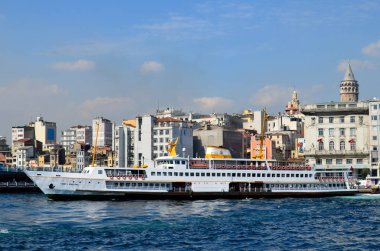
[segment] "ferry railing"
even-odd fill
[[[32,182],[20,182],[14,181],[12,182],[0,182],[0,187],[32,187],[37,186]]]

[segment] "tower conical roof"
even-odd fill
[[[348,62],[346,72],[344,77],[344,81],[355,81],[355,78],[350,65]]]

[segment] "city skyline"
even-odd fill
[[[370,99],[378,95],[380,88],[376,83],[379,78],[380,58],[380,35],[376,33],[380,3],[376,1],[325,1],[311,2],[289,1],[233,1],[193,1],[177,3],[170,1],[145,1],[133,2],[115,1],[111,4],[98,1],[84,2],[67,1],[63,2],[27,1],[1,1],[0,6],[0,80],[0,90],[2,121],[0,125],[0,134],[10,140],[11,127],[26,124],[41,115],[48,121],[57,121],[58,132],[77,124],[90,124],[94,117],[103,116],[117,123],[124,119],[154,112],[157,108],[174,107],[187,111],[208,113],[213,112],[240,112],[246,108],[257,110],[266,107],[272,112],[283,111],[293,89],[297,90],[302,104],[339,100],[339,84],[343,79],[348,59],[359,84],[360,100]]]

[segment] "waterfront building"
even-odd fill
[[[26,146],[24,147],[20,147],[15,151],[16,161],[15,166],[20,167],[24,167],[29,165],[29,161],[33,158],[34,158],[34,147],[32,146]]]
[[[177,153],[179,156],[192,157],[193,153],[193,131],[190,123],[189,122],[169,117],[157,118],[151,115],[147,115],[145,116],[140,116],[136,118],[136,125],[134,131],[134,165],[140,166],[145,165],[152,166],[155,158],[166,155],[167,151],[168,142],[174,140],[178,137],[178,142],[176,148]]]
[[[95,146],[96,136],[97,138],[97,146],[102,147],[108,146],[112,147],[113,145],[113,130],[114,126],[112,122],[109,120],[102,117],[98,117],[93,120],[92,125],[92,145]],[[98,130],[98,135],[97,133]]]
[[[34,131],[35,137],[34,139],[42,143],[44,149],[46,149],[48,145],[57,143],[56,134],[56,123],[54,122],[50,122],[44,121],[43,117],[37,117],[36,121],[29,124],[30,126],[34,127]]]
[[[380,136],[380,100],[375,98],[369,101],[369,118],[370,122],[369,127],[370,151],[370,172],[371,176],[380,179],[380,169],[379,171],[380,165],[379,158]]]
[[[73,149],[74,144],[79,143],[77,144],[87,145],[91,145],[92,141],[92,130],[91,126],[87,126],[77,125],[78,126],[73,126],[66,130],[62,131],[61,138],[61,143],[66,152],[67,153],[71,152]]]
[[[242,158],[245,156],[245,152],[243,148],[243,138],[244,130],[242,129],[227,128],[225,127],[207,124],[200,128],[194,129],[193,134],[194,153],[194,157],[198,157],[203,158],[205,157],[206,150],[208,146],[221,146],[229,149],[233,158]]]
[[[306,105],[303,111],[305,115],[305,157],[309,159],[310,164],[327,165],[349,165],[356,169],[368,168],[369,160],[369,127],[368,102],[331,102],[308,105]]]
[[[123,167],[125,166],[129,167],[134,165],[134,159],[135,137],[136,120],[132,119],[130,120],[124,120],[122,126],[115,126],[115,133],[114,137],[115,147],[114,154],[115,162],[115,166],[119,166]]]
[[[15,150],[14,142],[17,142],[18,140],[25,139],[35,139],[34,127],[25,125],[27,126],[13,126],[12,129],[12,151],[13,155],[15,152],[14,148]]]

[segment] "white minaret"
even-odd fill
[[[344,78],[345,79],[341,81],[340,88],[340,101],[343,102],[358,102],[359,92],[359,86],[358,81],[356,81],[350,65],[348,62],[346,72]]]

